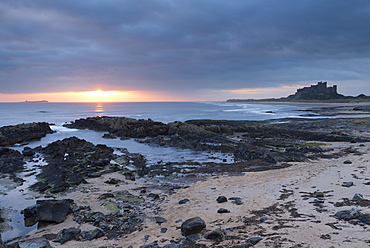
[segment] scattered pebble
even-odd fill
[[[228,201],[226,197],[224,196],[219,196],[216,201],[219,203],[227,202]]]
[[[226,209],[222,208],[221,208],[216,212],[221,213],[230,213],[230,211]]]

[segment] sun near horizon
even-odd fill
[[[301,88],[303,84],[291,86],[281,85],[278,87],[254,88],[246,88],[231,90],[199,90],[198,94],[187,94],[183,92],[172,92],[146,91],[133,91],[111,90],[104,90],[100,88],[88,91],[72,91],[60,92],[38,93],[6,94],[0,92],[0,102],[14,102],[37,101],[45,100],[49,102],[131,102],[180,102],[203,101],[226,101],[227,99],[240,98],[249,99],[278,98],[292,94],[296,88]]]
[[[135,91],[104,90],[100,89],[95,89],[97,90],[90,91],[72,92],[74,91],[63,92],[41,93],[15,94],[6,94],[0,93],[0,102],[15,102],[36,101],[40,101],[45,100],[49,102],[146,102],[169,101],[165,99],[169,99],[172,98],[162,93],[155,92]]]

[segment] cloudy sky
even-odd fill
[[[370,94],[370,28],[370,2],[366,0],[235,0],[231,1],[217,0],[67,0],[60,1],[39,0],[0,0],[0,96],[20,94],[66,92],[84,92],[99,89],[109,91],[160,93],[163,100],[225,100],[229,98],[246,98],[279,97],[294,93],[297,87],[309,86],[319,81],[328,81],[328,85],[337,84],[340,93],[347,95]]]

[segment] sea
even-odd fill
[[[232,120],[261,120],[287,118],[298,118],[307,115],[311,107],[288,105],[258,104],[247,104],[224,102],[133,102],[111,103],[60,103],[28,102],[21,102],[17,103],[0,103],[0,126],[11,125],[30,122],[38,122],[43,121],[59,125],[73,121],[80,118],[84,118],[92,116],[121,116],[139,119],[150,119],[166,123],[176,121],[184,121],[194,119],[209,119]]]
[[[116,149],[125,148],[132,153],[139,153],[145,156],[148,166],[159,161],[166,162],[174,161],[183,162],[189,161],[202,163],[207,162],[223,162],[228,163],[233,161],[232,154],[201,152],[164,147],[149,146],[132,140],[106,139],[101,138],[104,133],[88,130],[67,129],[62,125],[81,118],[96,116],[120,116],[138,119],[149,119],[166,123],[177,121],[183,121],[197,119],[238,120],[264,120],[288,118],[315,118],[314,108],[304,106],[263,104],[245,104],[225,102],[136,102],[114,103],[71,103],[20,102],[16,103],[0,103],[0,127],[3,126],[34,122],[48,122],[56,133],[50,134],[40,140],[9,148],[22,151],[25,145],[30,147],[45,146],[54,141],[74,136],[84,139],[95,144],[105,144]],[[36,203],[36,198],[41,200],[43,196],[36,195],[28,190],[28,186],[36,182],[36,176],[39,171],[38,165],[45,163],[40,156],[37,162],[30,161],[26,162],[27,171],[18,175],[26,181],[21,185],[17,185],[4,176],[0,177],[0,205],[5,222],[0,224],[0,230],[3,241],[7,241],[36,232],[38,228],[37,224],[32,226],[25,225],[21,210]]]

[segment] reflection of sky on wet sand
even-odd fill
[[[25,165],[27,169],[26,172],[19,173],[19,177],[25,180],[22,185],[18,185],[6,178],[0,179],[0,204],[2,208],[2,217],[6,219],[6,221],[0,225],[2,234],[2,239],[6,241],[16,237],[25,235],[36,231],[37,225],[26,227],[24,224],[24,217],[21,211],[27,207],[36,204],[36,199],[45,199],[37,193],[28,190],[29,186],[37,182],[36,175],[39,171],[38,166],[47,164],[41,158],[36,162],[32,161],[28,161]]]
[[[104,115],[104,107],[102,103],[97,103],[95,107],[95,111],[94,109],[95,114],[99,116]]]

